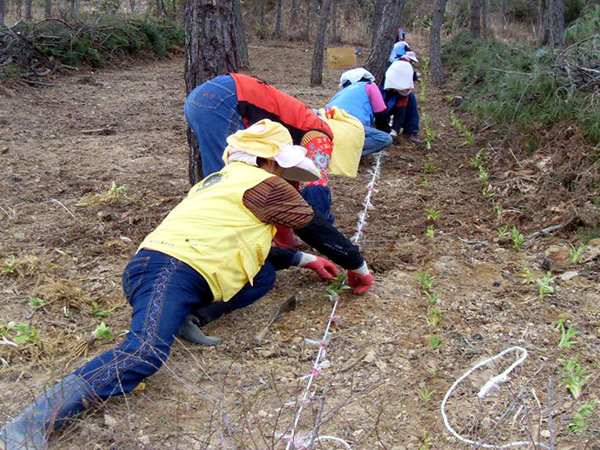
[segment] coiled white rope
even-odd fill
[[[317,389],[310,390],[316,377],[322,373],[322,369],[326,366],[322,360],[326,355],[326,346],[328,341],[331,324],[335,321],[335,314],[341,298],[335,293],[332,297],[333,304],[331,313],[329,317],[323,337],[320,341],[307,341],[319,345],[319,350],[316,357],[310,374],[303,377],[300,379],[308,379],[307,385],[301,398],[297,401],[285,404],[289,406],[298,404],[298,407],[290,433],[281,437],[289,442],[288,443],[285,450],[307,450],[316,442],[327,440],[332,440],[343,444],[347,449],[352,450],[351,446],[345,441],[339,438],[331,436],[313,436],[311,432],[303,438],[297,437],[297,429],[300,418],[305,406],[307,406],[314,397]],[[357,231],[351,240],[354,244],[357,244],[363,232],[369,210],[375,209],[371,201],[373,193],[376,192],[375,185],[380,175],[381,161],[384,153],[383,151],[378,153],[374,166],[369,172],[371,179],[367,186],[367,193],[363,203],[364,209],[359,214],[359,218],[357,226]]]
[[[525,441],[521,441],[498,445],[486,444],[471,440],[463,437],[453,429],[449,422],[446,412],[446,404],[455,388],[466,378],[472,374],[479,368],[487,365],[501,358],[506,354],[510,352],[521,352],[521,356],[516,361],[500,374],[489,379],[480,390],[477,395],[480,398],[484,398],[492,389],[496,388],[498,384],[508,381],[508,374],[513,371],[516,367],[522,364],[528,356],[528,352],[525,348],[518,346],[514,346],[503,351],[498,354],[483,361],[475,365],[455,381],[446,393],[441,404],[441,414],[446,428],[453,436],[462,442],[472,445],[476,445],[479,448],[488,448],[498,450],[521,446],[527,446],[532,444],[537,447],[552,450],[552,448],[540,442]]]

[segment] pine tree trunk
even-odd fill
[[[290,28],[296,27],[297,26],[298,14],[298,7],[297,0],[292,0],[291,4],[290,23]]]
[[[308,40],[310,36],[310,32],[311,12],[311,0],[306,0],[306,9],[305,30],[305,39]],[[315,5],[317,5],[317,2],[315,2]]]
[[[23,0],[17,0],[17,17],[19,20],[22,19]]]
[[[188,94],[197,86],[207,80],[229,72],[237,72],[239,65],[239,59],[235,26],[234,0],[186,0],[184,7],[185,37],[185,73],[186,93]],[[202,163],[197,143],[190,129],[188,127],[189,161],[189,179],[192,184],[197,183],[202,177]]]
[[[280,38],[281,31],[282,15],[282,0],[278,0],[277,2],[277,6],[276,19],[274,32],[273,36],[276,40]]]
[[[402,17],[402,13],[407,0],[379,0],[384,2],[380,24],[372,50],[365,64],[365,68],[371,72],[375,77],[378,83],[381,82],[386,69],[389,55],[394,43]]]
[[[44,17],[47,19],[52,17],[52,0],[46,0],[45,3],[45,12]]]
[[[25,0],[25,20],[30,21],[32,21],[32,0]]]
[[[386,2],[385,0],[374,0],[374,10],[372,22],[371,27],[371,42],[373,46],[376,40],[379,27],[381,23],[383,13],[383,9]]]
[[[476,38],[481,38],[481,0],[471,0],[470,28],[471,35]]]
[[[129,0],[130,9],[131,13],[134,13],[136,8],[136,5],[135,0]]]
[[[326,43],[326,34],[330,9],[332,0],[323,0],[321,8],[321,12],[319,26],[317,32],[317,36],[315,40],[311,74],[310,81],[310,86],[318,86],[322,85],[322,76],[324,56],[324,50]]]
[[[444,71],[441,56],[441,40],[440,36],[447,0],[437,0],[432,21],[430,32],[430,59],[431,75],[433,84],[440,87],[444,82]]]
[[[4,27],[5,25],[6,5],[6,4],[5,0],[0,0],[0,27]]]
[[[234,0],[235,28],[235,32],[236,36],[239,59],[239,68],[249,68],[249,59],[247,43],[240,0]]]
[[[335,43],[340,42],[338,31],[338,0],[332,0],[331,11],[331,41]]]
[[[548,23],[550,42],[551,47],[560,48],[564,47],[564,33],[565,29],[564,14],[564,0],[548,0]]]
[[[481,0],[481,17],[482,31],[482,35],[483,39],[488,40],[489,38],[489,0]]]

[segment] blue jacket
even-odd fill
[[[326,107],[335,106],[346,111],[349,114],[360,120],[363,125],[371,127],[374,122],[374,114],[368,93],[366,91],[366,86],[372,82],[359,81],[344,88],[336,94],[329,102]]]

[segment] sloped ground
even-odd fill
[[[539,173],[507,173],[488,166],[495,197],[484,197],[478,171],[469,164],[482,146],[490,149],[491,131],[478,135],[471,147],[452,123],[444,93],[426,86],[426,100],[419,105],[431,118],[431,129],[437,134],[429,151],[396,144],[384,156],[361,246],[375,274],[375,287],[362,298],[344,292],[327,348],[328,367],[316,379],[316,398],[301,415],[297,432],[302,437],[319,425],[318,435],[342,438],[355,449],[468,449],[444,430],[439,403],[454,381],[473,365],[513,345],[527,348],[530,357],[500,387],[480,401],[475,395],[486,381],[509,366],[519,354],[510,353],[496,365],[477,371],[458,387],[447,406],[451,425],[465,438],[496,444],[533,439],[558,449],[600,449],[599,405],[590,415],[590,428],[579,433],[566,431],[578,408],[599,400],[600,313],[598,284],[600,243],[591,240],[578,262],[570,262],[568,242],[576,246],[582,237],[572,226],[549,235],[528,239],[516,250],[511,237],[499,237],[497,228],[513,223],[524,236],[552,225],[552,198],[529,198],[514,187]],[[3,274],[0,278],[0,327],[12,321],[34,325],[39,338],[14,347],[1,344],[0,392],[1,424],[53,381],[120,340],[91,340],[91,333],[102,320],[117,334],[128,327],[130,310],[120,291],[120,273],[140,241],[188,191],[182,57],[168,59],[126,68],[78,73],[47,89],[10,89],[3,96],[0,111],[1,192]],[[280,273],[275,289],[260,302],[209,325],[207,332],[224,337],[223,346],[208,349],[177,342],[168,364],[130,396],[114,399],[51,441],[51,448],[64,449],[283,449],[286,443],[273,437],[290,431],[297,408],[283,405],[301,397],[318,348],[303,339],[321,339],[331,310],[324,283],[311,273],[295,268]],[[324,87],[309,88],[310,47],[251,46],[251,72],[314,107],[322,106],[336,89],[340,71],[326,69]],[[332,180],[337,227],[353,236],[376,157],[362,161],[358,178]],[[251,341],[279,304],[292,294],[300,300],[298,308],[275,323],[260,347]],[[583,394],[575,401],[566,387],[565,362],[574,360],[585,369]],[[578,333],[567,348],[558,347],[561,335],[555,324],[561,318]],[[554,292],[541,297],[537,283],[552,269]],[[435,278],[429,292],[438,302],[430,303],[417,277],[427,273]],[[322,440],[315,448],[345,448],[339,441]],[[32,296],[44,300],[43,306],[32,306]],[[437,220],[429,219],[427,210],[440,212]],[[522,277],[525,268],[531,271],[530,281]],[[495,147],[491,156],[507,151]]]

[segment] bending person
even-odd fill
[[[222,154],[226,146],[226,138],[238,130],[246,128],[263,119],[269,119],[285,126],[291,135],[294,145],[300,145],[307,150],[307,157],[315,163],[321,174],[319,180],[305,183],[299,191],[309,204],[333,223],[334,218],[331,212],[331,195],[328,185],[328,175],[333,143],[333,135],[330,127],[313,111],[299,100],[256,78],[243,74],[231,73],[226,75],[219,76],[196,87],[187,97],[184,108],[185,117],[195,136],[199,146],[204,176],[219,171],[223,166]]]
[[[373,75],[364,68],[356,68],[343,73],[340,78],[340,89],[328,103],[325,108],[336,107],[355,117],[363,124],[365,136],[362,157],[385,150],[392,144],[392,137],[386,132],[374,128],[376,114],[385,112],[387,108],[378,86],[374,83],[375,79]]]
[[[285,191],[293,203],[284,205],[300,211],[309,209],[303,199],[284,179],[317,179],[316,168],[299,147],[293,146],[290,134],[280,125],[266,121],[236,135],[243,144],[229,153],[228,163],[223,169],[193,186],[188,195],[141,244],[137,252],[125,269],[123,276],[123,291],[133,310],[129,331],[121,345],[94,358],[48,390],[0,430],[0,448],[5,450],[22,449],[45,449],[48,435],[94,403],[130,392],[146,378],[155,373],[168,358],[171,346],[186,315],[215,301],[230,301],[250,287],[260,277],[267,281],[274,268],[266,262],[278,219],[268,212],[282,207],[276,193]],[[294,225],[301,230],[313,230],[312,243],[349,271],[349,281],[357,295],[365,292],[372,286],[372,277],[359,250],[318,215],[309,213],[298,218]],[[251,192],[264,194],[270,205],[257,215],[251,203]],[[347,251],[330,250],[343,243]]]

